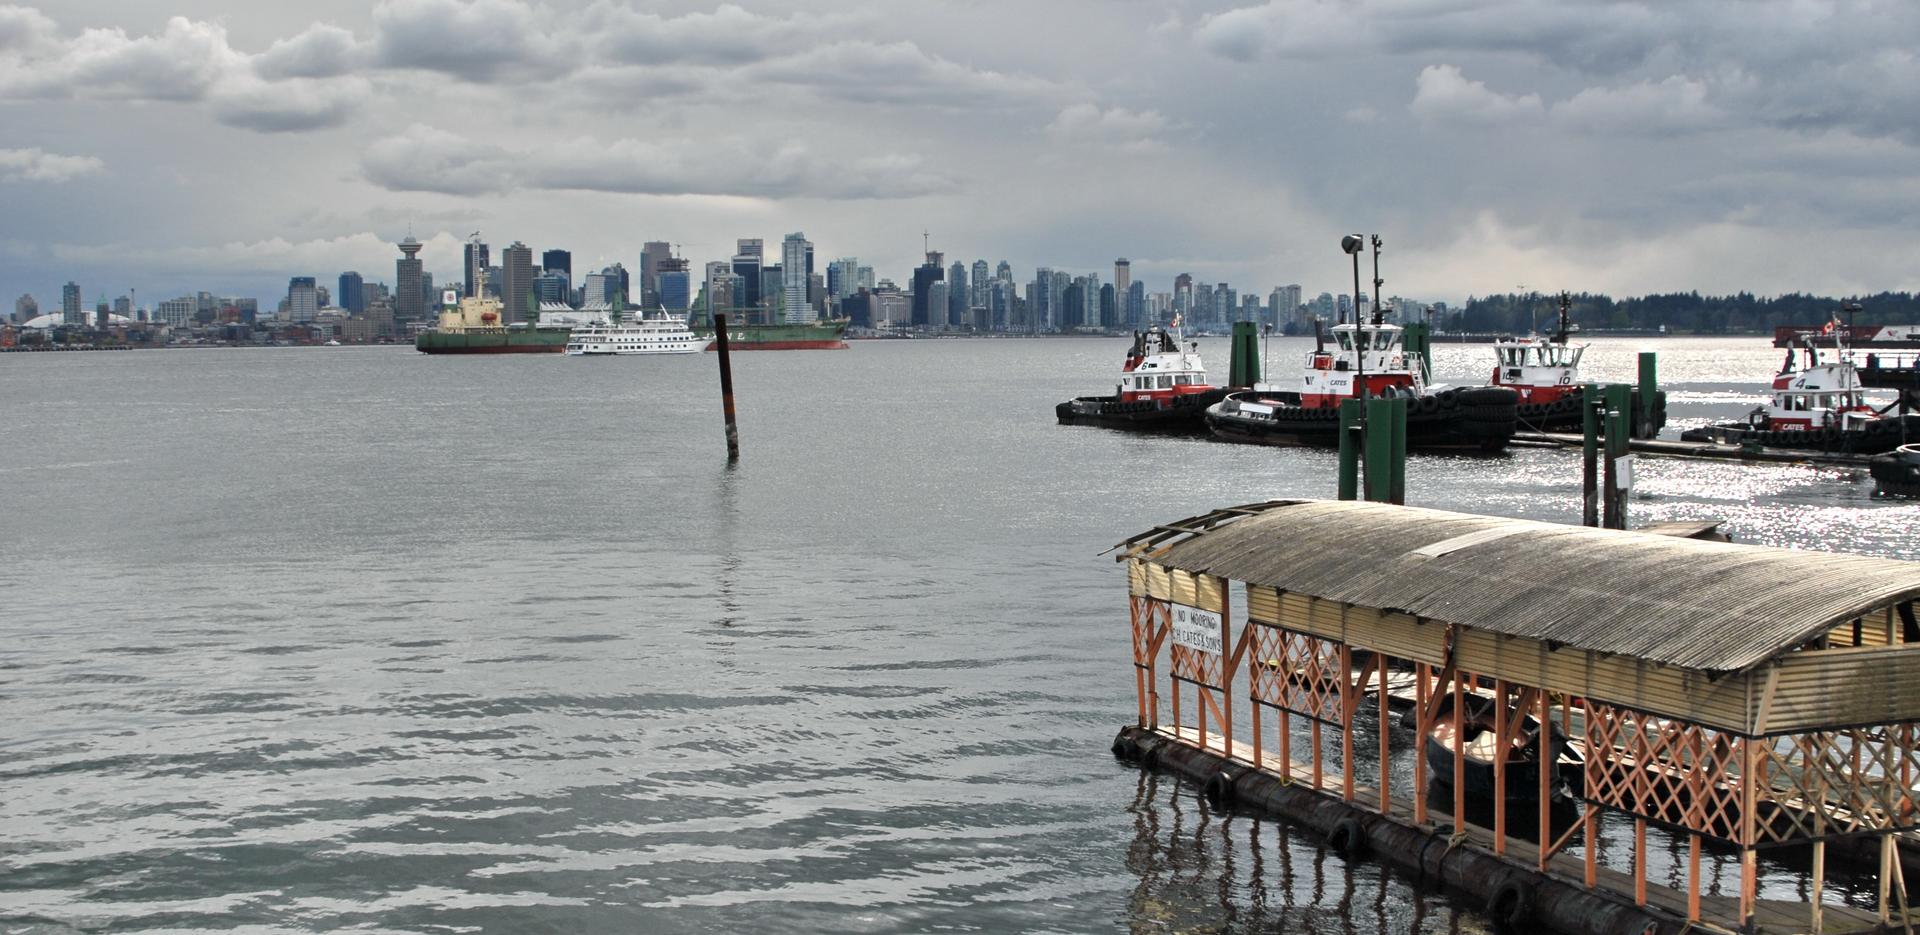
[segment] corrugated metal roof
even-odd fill
[[[1353,501],[1279,501],[1226,509],[1148,530],[1121,547],[1165,566],[1367,607],[1405,611],[1426,618],[1576,649],[1625,655],[1677,666],[1717,672],[1740,672],[1868,611],[1920,596],[1920,563],[1589,528]]]

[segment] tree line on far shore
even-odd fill
[[[1663,324],[1669,333],[1727,334],[1732,333],[1771,333],[1779,325],[1821,325],[1848,303],[1857,303],[1861,308],[1853,320],[1861,326],[1920,322],[1920,293],[1890,292],[1838,298],[1795,293],[1762,299],[1748,292],[1725,296],[1703,296],[1697,292],[1657,294],[1621,299],[1600,294],[1582,293],[1571,295],[1571,319],[1585,331],[1631,330],[1658,331]],[[1447,331],[1528,333],[1551,331],[1556,323],[1560,298],[1556,292],[1470,297],[1464,307],[1434,318],[1437,329]]]

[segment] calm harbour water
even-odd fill
[[[1236,502],[1333,494],[1333,455],[1054,425],[1054,402],[1111,388],[1125,339],[864,342],[845,352],[737,355],[743,462],[725,467],[713,358],[428,358],[401,347],[1,355],[0,607],[0,932],[237,930],[406,932],[763,931],[1482,931],[1478,913],[1370,864],[1349,865],[1277,824],[1209,814],[1190,789],[1114,762],[1106,745],[1134,710],[1123,573],[1100,551],[1141,528]],[[1739,541],[1920,558],[1920,506],[1872,501],[1863,471],[1660,460],[1639,463],[1632,520],[1721,518]],[[1600,341],[1588,357],[1590,378],[1631,380],[1636,350],[1658,349],[1673,416],[1668,432],[1752,408],[1780,357],[1763,339]],[[1578,521],[1577,454],[1519,449],[1495,458],[1414,457],[1409,502],[1464,511]],[[1445,346],[1436,355],[1440,378],[1481,382],[1492,369],[1487,347]],[[1310,341],[1274,340],[1272,368],[1288,375]]]

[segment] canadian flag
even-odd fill
[[[1820,334],[1825,335],[1833,333],[1836,326],[1836,321],[1831,319],[1820,329]]]

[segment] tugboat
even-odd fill
[[[1790,348],[1779,373],[1773,378],[1771,404],[1753,409],[1745,422],[1720,423],[1683,432],[1685,441],[1878,455],[1895,449],[1910,438],[1920,438],[1920,416],[1907,414],[1887,415],[1898,403],[1877,411],[1868,405],[1843,331],[1836,360],[1824,361],[1814,341],[1802,341],[1800,360]],[[1836,319],[1826,326],[1825,333],[1833,333],[1839,326]]]
[[[1403,328],[1385,323],[1378,293],[1381,283],[1378,266],[1381,239],[1375,234],[1372,238],[1374,269],[1374,309],[1369,324],[1338,323],[1332,329],[1336,349],[1330,351],[1316,322],[1316,343],[1296,391],[1258,383],[1251,390],[1232,393],[1206,411],[1206,422],[1214,435],[1224,440],[1277,445],[1338,445],[1340,404],[1349,399],[1397,397],[1407,398],[1406,449],[1448,449],[1496,452],[1504,449],[1516,430],[1519,393],[1508,387],[1443,388],[1426,384],[1422,354],[1405,348]],[[1359,253],[1367,241],[1356,234],[1343,238],[1342,249],[1354,258],[1355,295],[1359,295]]]
[[[1509,387],[1519,393],[1517,416],[1521,427],[1538,432],[1582,431],[1580,359],[1590,345],[1568,341],[1575,327],[1570,318],[1571,295],[1563,291],[1560,296],[1558,325],[1552,337],[1529,336],[1521,339],[1503,339],[1494,343],[1496,362],[1491,385]],[[1653,437],[1666,422],[1664,394],[1654,393],[1651,400],[1634,399],[1635,414],[1644,406],[1654,407],[1645,420],[1637,416],[1633,421],[1637,437]]]
[[[1197,431],[1204,429],[1206,408],[1224,399],[1227,390],[1210,384],[1195,341],[1184,350],[1179,336],[1156,324],[1143,332],[1137,331],[1124,360],[1115,395],[1082,397],[1057,404],[1056,415],[1060,424],[1093,424],[1140,430]],[[1173,328],[1180,327],[1177,316]]]

